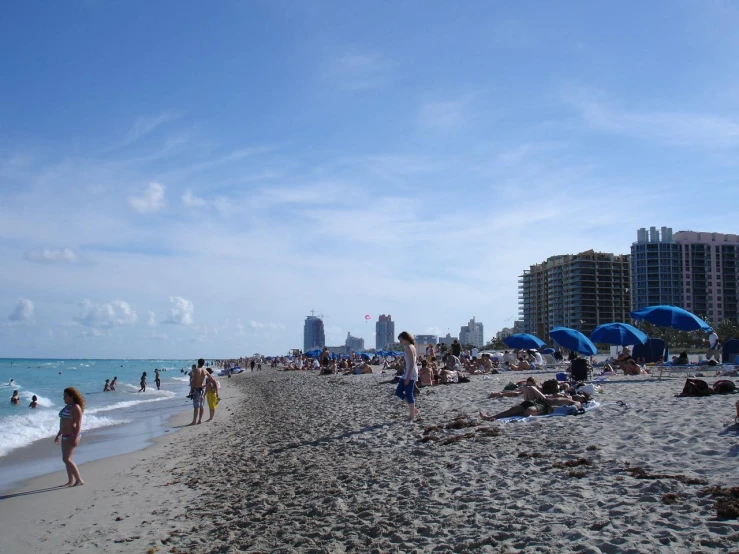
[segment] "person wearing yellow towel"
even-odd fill
[[[206,378],[205,386],[206,392],[206,400],[208,405],[210,417],[207,421],[211,421],[214,420],[216,408],[220,400],[219,395],[219,390],[220,386],[218,381],[213,374],[212,368],[207,368],[206,370],[208,374]]]

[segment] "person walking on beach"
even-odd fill
[[[205,383],[206,399],[209,409],[209,419],[206,421],[212,421],[214,418],[217,406],[220,400],[219,395],[219,390],[220,386],[218,380],[213,375],[213,370],[210,368],[206,368],[207,374]]]
[[[204,368],[205,362],[202,358],[198,360],[197,366],[191,371],[190,376],[191,393],[193,404],[193,420],[190,425],[201,424],[204,411],[205,391],[205,385],[208,374]]]
[[[399,381],[395,393],[396,396],[408,403],[409,407],[408,421],[414,421],[419,410],[415,407],[414,389],[415,385],[418,380],[418,371],[416,363],[416,356],[415,339],[409,332],[403,331],[397,336],[400,343],[404,348],[405,371]]]
[[[709,335],[708,340],[709,344],[709,348],[706,354],[706,359],[711,360],[709,359],[715,358],[717,362],[721,362],[720,355],[718,348],[719,344],[719,338],[716,332],[712,331]]]
[[[160,373],[157,367],[155,370],[155,383],[157,390],[160,390],[160,382],[161,384],[160,377]]]
[[[65,404],[64,408],[59,412],[60,424],[60,428],[58,433],[55,438],[55,444],[59,444],[61,439],[62,459],[66,466],[68,477],[67,487],[84,485],[82,478],[76,465],[72,460],[72,455],[75,449],[78,445],[81,437],[81,432],[82,418],[85,406],[84,399],[77,389],[69,387],[64,389],[63,397]]]
[[[147,376],[146,372],[143,372],[141,378],[140,383],[141,389],[137,392],[145,392],[147,383],[146,380],[146,376]]]

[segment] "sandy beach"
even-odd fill
[[[184,413],[171,420],[173,431],[145,450],[83,465],[84,488],[47,490],[66,479],[60,472],[29,481],[0,500],[3,553],[125,552],[231,553],[248,552],[477,552],[652,553],[739,552],[739,520],[718,517],[709,486],[739,486],[739,430],[732,424],[738,395],[677,399],[684,377],[609,377],[598,400],[601,407],[580,416],[539,418],[514,423],[484,422],[477,417],[478,409],[493,413],[517,403],[515,398],[490,399],[487,394],[528,373],[473,376],[471,382],[424,389],[418,400],[422,418],[412,425],[404,421],[406,409],[393,395],[390,373],[372,375],[318,376],[311,372],[264,371],[223,380],[223,400],[214,423],[183,428],[191,414]]]

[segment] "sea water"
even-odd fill
[[[183,361],[173,360],[0,359],[0,467],[12,463],[13,454],[37,441],[48,440],[50,445],[59,428],[59,412],[64,405],[63,390],[67,387],[75,387],[82,393],[86,404],[82,425],[83,445],[88,447],[78,449],[87,460],[104,457],[100,448],[93,456],[89,447],[90,431],[101,430],[91,434],[102,442],[113,434],[124,438],[130,435],[152,437],[164,432],[150,421],[157,421],[161,425],[164,416],[187,407],[188,376],[183,372],[189,371],[192,360]],[[129,444],[112,450],[106,445],[107,455],[133,450],[133,439],[128,439]],[[22,463],[24,476],[40,474],[44,460],[39,460],[35,472]],[[105,381],[118,377],[116,391],[103,392]],[[158,391],[154,381],[154,368],[160,369],[161,386]],[[139,392],[142,372],[147,372],[146,392]],[[11,405],[10,398],[17,389],[21,399],[20,405]],[[38,408],[29,408],[33,395],[37,396]],[[7,484],[7,480],[0,478],[0,486]],[[134,433],[127,433],[126,429],[133,429]],[[146,444],[136,444],[140,448]]]

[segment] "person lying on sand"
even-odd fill
[[[650,374],[647,370],[638,365],[634,359],[630,358],[626,364],[626,368],[623,373],[626,375],[641,375]]]
[[[555,406],[574,406],[579,409],[582,408],[581,403],[567,398],[549,398],[542,394],[535,386],[526,386],[523,393],[524,401],[500,413],[491,416],[481,411],[479,413],[479,417],[487,422],[514,416],[533,416],[550,414]]]

